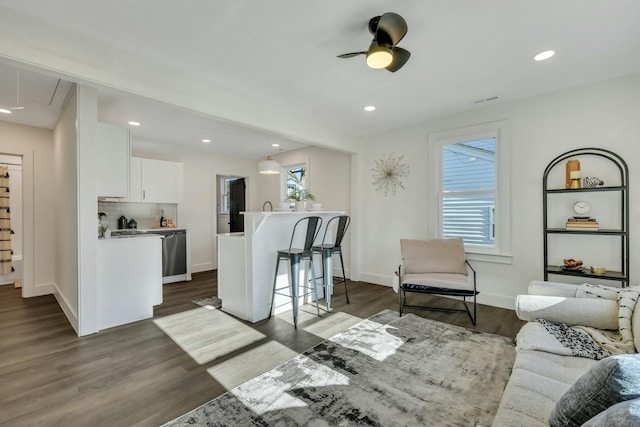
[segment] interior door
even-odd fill
[[[244,178],[240,178],[230,183],[230,232],[244,232],[244,219],[239,213],[245,211],[245,197],[246,187]]]

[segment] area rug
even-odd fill
[[[192,302],[200,306],[211,306],[219,309],[221,306],[221,301],[218,297],[212,296],[213,297],[202,298],[194,300]]]
[[[188,426],[419,426],[462,426],[491,425],[514,361],[515,349],[511,339],[454,326],[408,314],[401,317],[394,311],[386,310],[351,327],[277,367],[244,383],[236,388],[165,425],[169,427]]]

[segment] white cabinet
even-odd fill
[[[96,170],[97,176],[96,183],[98,197],[125,197],[129,196],[129,163],[131,155],[131,151],[129,129],[108,124],[98,122],[96,136]]]
[[[126,238],[99,239],[97,246],[97,307],[98,329],[100,330],[152,317],[153,313],[153,306],[162,304],[162,246],[161,235],[146,234],[141,236]]]
[[[181,203],[183,190],[183,167],[182,163],[147,159],[142,158],[141,161],[141,178],[142,202],[161,203]]]
[[[129,193],[129,197],[123,198],[119,201],[124,202],[142,202],[141,177],[141,158],[135,157],[130,157],[130,176]]]
[[[130,175],[131,177],[129,190],[130,196],[120,201],[126,202],[170,203],[181,203],[183,196],[183,167],[182,163],[142,158],[132,157],[130,163]]]

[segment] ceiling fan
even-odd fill
[[[370,32],[374,37],[367,51],[355,52],[338,55],[338,58],[351,58],[360,55],[366,55],[368,67],[377,69],[384,68],[392,72],[395,72],[405,65],[411,55],[410,52],[397,46],[400,41],[406,35],[408,27],[406,21],[399,14],[388,12],[370,19],[368,27]]]

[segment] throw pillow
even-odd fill
[[[635,399],[616,404],[592,418],[583,425],[583,427],[598,427],[605,426],[628,427],[634,427],[640,425],[640,399]]]
[[[615,404],[624,401],[640,398],[640,354],[626,354],[607,357],[593,365],[590,370],[577,380],[558,401],[550,416],[549,421],[551,427],[564,426],[578,427]]]

